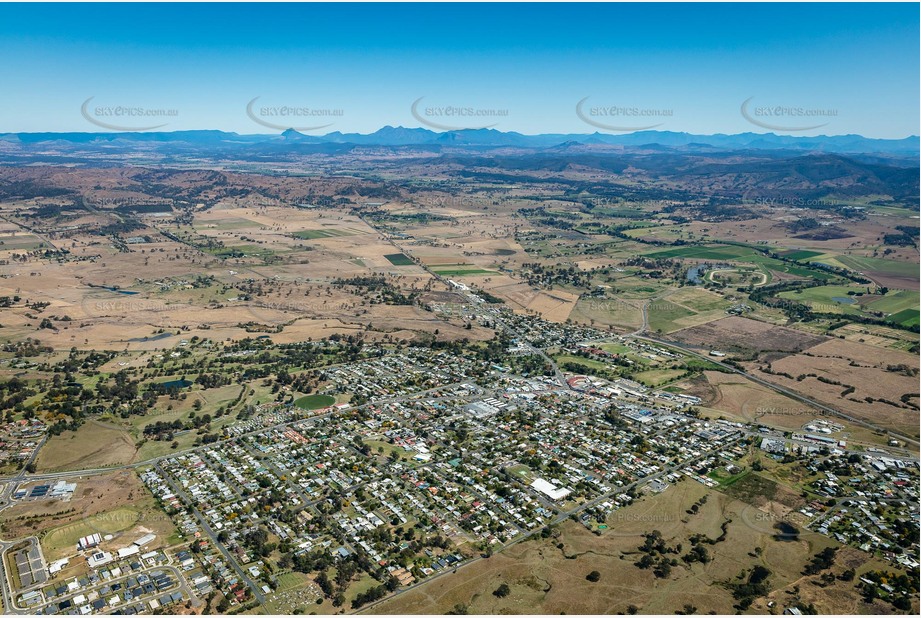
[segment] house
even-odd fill
[[[94,553],[87,558],[87,564],[94,569],[113,561],[112,553],[100,551]]]

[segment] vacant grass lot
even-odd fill
[[[76,431],[66,431],[49,439],[40,451],[36,463],[37,471],[57,471],[93,468],[130,463],[134,461],[138,450],[134,441],[128,431],[95,421],[88,421]]]
[[[324,408],[332,405],[336,403],[336,399],[332,396],[319,394],[310,394],[295,400],[294,404],[299,407],[306,410],[314,410]]]

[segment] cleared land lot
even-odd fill
[[[797,352],[821,343],[826,338],[783,327],[769,324],[741,317],[731,316],[702,325],[682,330],[672,334],[673,338],[684,343],[705,348],[746,354],[770,351],[789,352]]]
[[[703,405],[710,409],[724,413],[729,417],[747,422],[761,421],[776,426],[794,428],[798,428],[806,421],[816,417],[820,412],[756,383],[741,375],[711,371],[705,371],[702,378],[695,379],[690,391],[704,400]],[[791,426],[789,416],[803,414],[803,421]]]
[[[175,529],[171,521],[157,505],[134,471],[122,470],[99,475],[75,478],[70,481],[77,483],[77,489],[70,501],[54,500],[34,500],[17,503],[0,513],[3,535],[7,538],[38,535],[47,561],[74,554],[78,538],[94,533],[112,534],[116,537],[105,543],[105,548],[122,547],[149,531],[156,534],[158,539],[150,546],[168,545],[176,542]]]
[[[39,472],[78,469],[88,469],[130,463],[135,460],[138,450],[128,431],[95,421],[88,421],[76,431],[65,431],[59,435],[51,437],[41,450],[35,464]]]
[[[777,383],[879,426],[885,426],[899,433],[917,438],[919,434],[918,389],[919,362],[917,356],[895,350],[888,350],[844,340],[831,340],[804,350],[802,354],[794,354],[775,360],[771,364],[772,373],[763,372],[758,365],[746,363],[750,370],[757,372],[765,379]]]

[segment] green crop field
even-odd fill
[[[389,254],[383,255],[389,262],[395,266],[402,266],[413,265],[414,263],[411,258],[402,253],[398,253],[394,254]]]
[[[440,275],[445,276],[482,275],[480,274],[496,274],[495,271],[484,269],[472,264],[450,264],[446,265],[437,265],[430,267],[432,271]]]
[[[880,311],[888,313],[897,313],[907,309],[911,309],[918,310],[921,299],[918,292],[906,290],[899,290],[890,292],[881,298],[869,303],[868,308],[876,311]]]
[[[821,252],[806,250],[793,250],[791,251],[786,251],[779,254],[786,259],[797,260],[807,260],[824,254]]]
[[[668,295],[668,300],[683,305],[696,312],[704,312],[708,311],[721,310],[729,307],[732,303],[720,296],[704,289],[689,286],[689,287],[680,288],[675,292]]]
[[[906,309],[890,316],[888,321],[906,326],[913,326],[921,324],[921,312],[917,309]]]
[[[342,230],[335,229],[333,230],[306,230],[293,233],[293,236],[300,239],[309,240],[352,235],[350,232]]]
[[[717,246],[688,246],[676,247],[664,250],[660,250],[645,254],[645,257],[652,258],[681,258],[696,259],[719,260],[739,260],[740,258],[751,257],[758,255],[754,250],[745,247],[735,246]]]
[[[838,256],[836,259],[847,267],[864,272],[870,271],[884,273],[899,276],[906,276],[917,277],[919,268],[918,264],[907,262],[901,262],[887,259],[855,256]]]
[[[683,327],[675,322],[686,317],[692,316],[698,313],[676,303],[669,302],[654,301],[650,306],[648,312],[649,324],[650,328],[666,333],[676,330]]]
[[[828,285],[800,290],[779,293],[778,297],[797,301],[811,306],[814,311],[836,313],[862,313],[862,309],[858,302],[860,298],[852,293],[866,293],[866,287],[860,286]],[[847,292],[852,292],[851,296]]]

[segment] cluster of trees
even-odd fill
[[[382,276],[356,276],[348,278],[338,278],[333,280],[332,284],[338,286],[349,286],[363,289],[368,293],[376,293],[378,297],[371,300],[372,304],[376,302],[392,305],[412,305],[418,296],[418,292],[411,292],[408,294],[404,294],[398,288],[391,284]]]
[[[769,579],[772,573],[769,569],[761,565],[756,565],[746,573],[744,570],[737,578],[737,581],[731,582],[726,584],[732,593],[734,598],[738,601],[736,608],[743,611],[749,607],[756,598],[763,596],[769,593],[771,589],[769,583]]]
[[[641,569],[652,569],[656,578],[665,579],[670,576],[673,567],[678,566],[677,558],[669,558],[667,554],[678,554],[681,550],[681,543],[674,547],[668,547],[660,531],[654,530],[644,535],[645,541],[638,549],[644,555],[634,564]]]
[[[562,284],[577,287],[590,287],[590,274],[573,265],[548,265],[531,262],[522,264],[522,271],[530,286],[551,287],[556,284]]]
[[[803,575],[815,575],[822,571],[830,568],[833,564],[837,549],[833,547],[828,547],[816,554],[803,570]]]
[[[4,382],[0,382],[0,409],[10,412],[14,409],[18,410],[22,408],[22,403],[36,393],[35,389],[29,387],[26,382],[14,376],[8,381]]]
[[[277,547],[277,543],[270,543],[268,533],[263,527],[258,527],[244,534],[243,539],[244,544],[256,554],[262,557],[270,555]]]
[[[38,339],[27,338],[21,341],[5,343],[2,347],[2,351],[11,353],[17,358],[24,358],[33,357],[52,352],[53,347],[42,344]]]
[[[208,427],[213,419],[210,414],[205,414],[201,416],[197,416],[192,414],[187,422],[178,419],[171,421],[159,421],[146,425],[143,430],[144,435],[158,440],[162,439],[173,440],[173,434],[178,431],[199,429],[204,427]]]
[[[623,261],[624,265],[641,269],[644,271],[643,276],[656,279],[664,278],[681,279],[681,273],[683,269],[683,264],[675,260],[668,258],[651,258],[640,256],[635,256]]]

